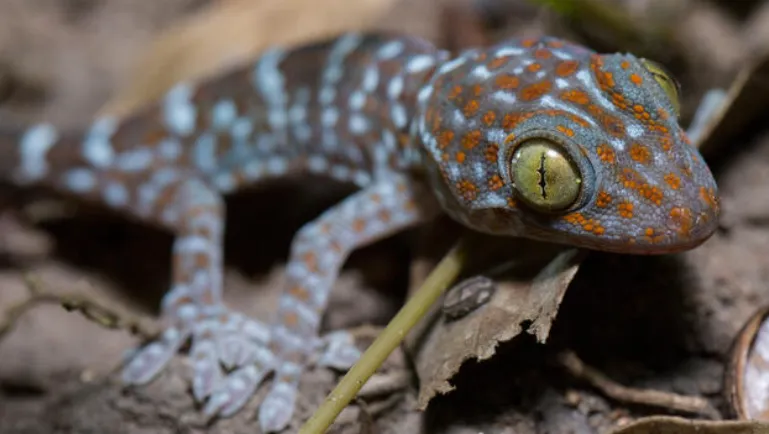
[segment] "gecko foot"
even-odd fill
[[[192,391],[197,402],[205,402],[203,412],[206,417],[229,417],[238,412],[254,394],[266,375],[275,370],[278,374],[270,392],[260,407],[259,418],[264,432],[280,431],[288,424],[294,412],[298,383],[281,381],[280,375],[286,366],[292,365],[297,378],[310,365],[340,369],[348,369],[360,356],[352,335],[344,331],[334,331],[307,344],[309,355],[306,366],[285,363],[270,350],[270,329],[265,325],[242,314],[222,308],[215,312],[167,327],[157,339],[132,352],[122,374],[125,384],[138,385],[146,384],[156,377],[174,356],[191,337],[192,343],[189,354],[192,371]]]
[[[305,365],[300,365],[288,360],[283,360],[276,365],[276,376],[271,389],[259,409],[259,421],[262,432],[276,432],[285,429],[292,417],[295,410],[298,393],[299,378],[304,370],[311,365],[342,370],[348,369],[360,358],[361,352],[356,346],[353,335],[345,331],[334,331],[316,340]]]
[[[192,371],[192,388],[195,399],[201,402],[210,397],[203,411],[208,416],[229,416],[237,412],[253,394],[260,382],[274,367],[275,358],[269,347],[269,328],[263,324],[237,312],[230,311],[223,307],[183,322],[177,322],[165,329],[158,339],[132,352],[122,374],[123,382],[133,385],[146,384],[157,376],[187,340],[191,338],[190,360]]]

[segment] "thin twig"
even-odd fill
[[[716,420],[723,418],[719,411],[711,405],[709,401],[700,397],[683,395],[656,390],[631,388],[620,384],[612,380],[596,369],[586,364],[572,351],[565,351],[559,355],[558,361],[572,375],[587,382],[610,398],[621,402],[665,408],[669,410],[703,415]]]
[[[7,308],[0,318],[0,340],[12,330],[20,317],[33,308],[45,304],[57,304],[69,311],[74,311],[79,313],[87,319],[105,328],[123,330],[144,340],[149,340],[158,335],[160,331],[155,327],[147,324],[139,319],[118,311],[96,301],[87,295],[73,293],[67,294],[55,294],[45,290],[37,278],[28,274],[24,278],[29,295],[28,298]]]

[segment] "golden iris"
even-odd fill
[[[655,80],[661,87],[670,100],[674,108],[676,117],[680,115],[680,85],[671,73],[661,65],[653,61],[646,59],[641,59],[641,61],[647,71],[652,74]]]
[[[579,197],[582,184],[581,174],[573,162],[561,147],[550,141],[543,139],[531,139],[521,144],[515,151],[511,160],[511,177],[516,191],[521,199],[535,210],[547,212],[556,212],[569,208]]]

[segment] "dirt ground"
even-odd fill
[[[351,28],[395,30],[423,36],[451,49],[489,43],[505,37],[548,33],[571,38],[602,50],[630,50],[666,63],[683,84],[684,122],[690,120],[699,99],[711,86],[727,87],[742,68],[769,49],[769,1],[643,0],[604,0],[597,3],[631,17],[636,30],[579,10],[566,16],[524,0],[295,0],[273,1],[245,0],[137,2],[125,0],[0,0],[0,126],[47,119],[61,125],[81,125],[104,107],[129,107],[175,78],[212,72],[273,42],[309,40]],[[452,382],[457,390],[434,399],[424,413],[413,409],[418,389],[412,375],[400,386],[345,413],[336,433],[605,433],[647,415],[703,416],[662,407],[629,404],[613,399],[566,371],[555,359],[566,348],[616,382],[626,386],[703,397],[726,419],[732,415],[722,392],[725,362],[736,333],[756,310],[769,302],[769,131],[764,123],[757,122],[705,154],[717,178],[723,205],[721,229],[701,247],[681,254],[653,258],[591,253],[567,291],[546,346],[525,335],[503,345],[491,360],[466,364]],[[153,384],[137,389],[122,389],[111,374],[125,352],[139,341],[122,330],[108,330],[56,305],[41,305],[20,316],[0,342],[0,433],[257,433],[256,408],[265,388],[235,417],[205,424],[189,391],[182,355]],[[0,312],[26,298],[30,283],[54,293],[78,293],[151,319],[168,284],[171,236],[96,208],[50,194],[0,185]],[[293,231],[350,191],[346,186],[288,181],[240,194],[228,200],[226,300],[254,317],[269,317],[281,287],[284,265]],[[354,253],[333,293],[324,327],[330,329],[386,324],[407,294],[417,231],[397,236]],[[250,5],[253,23],[237,12],[238,32],[202,31],[212,40],[200,44],[175,25],[200,25],[231,4]],[[337,373],[313,369],[304,378],[298,416],[307,418],[340,377]],[[410,365],[398,353],[388,362],[392,370],[408,370]],[[159,53],[174,51],[175,60],[153,64],[152,47]],[[176,39],[159,48],[151,44],[162,34]],[[216,21],[226,27],[226,13]]]

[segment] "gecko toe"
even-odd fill
[[[158,339],[133,352],[122,373],[123,383],[137,385],[145,384],[152,380],[168,363],[188,337],[190,333],[185,333],[176,328],[172,327],[165,330]]]
[[[329,367],[337,369],[348,369],[357,362],[361,355],[361,351],[356,347],[354,337],[348,331],[335,331],[323,337],[325,348],[321,354],[317,362],[317,366]]]
[[[298,391],[297,384],[276,381],[272,389],[260,406],[259,411],[259,421],[262,432],[269,433],[283,430],[289,423],[294,412]]]

